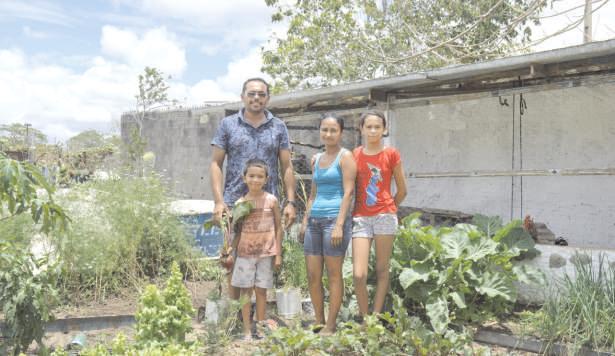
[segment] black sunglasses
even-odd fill
[[[265,98],[269,95],[265,92],[247,92],[246,95],[251,98],[258,97]]]

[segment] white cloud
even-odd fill
[[[177,78],[181,77],[187,65],[185,50],[178,42],[175,35],[163,27],[148,30],[140,37],[133,31],[112,26],[107,25],[102,28],[102,34],[100,42],[102,52],[107,55],[113,58],[118,59],[136,68],[142,69],[146,66],[155,67],[165,73]]]
[[[227,66],[226,73],[214,79],[204,79],[191,86],[180,83],[175,83],[171,85],[170,96],[179,100],[186,105],[201,105],[205,102],[218,101],[239,101],[243,82],[247,79],[253,77],[261,77],[269,81],[270,77],[264,74],[260,71],[262,63],[260,55],[260,47],[253,47],[244,57],[240,57],[230,62]]]
[[[270,78],[269,76],[261,72],[262,60],[260,53],[260,46],[251,49],[245,57],[238,58],[227,65],[227,70],[226,75],[216,78],[216,82],[225,90],[234,93],[237,97],[240,95],[243,83],[246,79],[254,77],[261,77],[268,81]]]
[[[136,85],[136,71],[128,65],[108,61],[99,57],[92,60],[89,69],[79,74],[65,67],[49,64],[40,64],[29,61],[20,50],[0,50],[0,95],[3,99],[3,114],[0,120],[4,123],[19,122],[23,123],[27,122],[46,133],[52,141],[56,139],[64,140],[89,127],[104,129],[112,118],[133,105],[134,89]]]
[[[124,63],[100,56],[89,59],[85,70],[75,71],[66,67],[29,58],[19,49],[0,50],[0,95],[3,99],[3,114],[0,118],[0,123],[27,122],[48,135],[50,141],[65,140],[86,129],[108,130],[121,113],[133,108],[138,74],[142,71],[142,67],[129,63],[130,58],[126,58]],[[243,81],[250,77],[259,76],[267,78],[260,71],[261,63],[259,47],[255,47],[244,57],[240,57],[228,64],[226,74],[213,79],[204,79],[193,85],[189,85],[174,79],[170,83],[169,97],[174,98],[187,105],[201,105],[209,101],[238,101]],[[127,42],[138,45],[138,37],[125,33],[129,37]],[[115,44],[114,51],[123,48],[121,44]],[[107,48],[106,54],[116,53]]]
[[[200,40],[204,42],[200,44],[201,49],[204,54],[211,56],[222,50],[230,48],[236,51],[244,51],[250,49],[255,42],[260,43],[267,39],[274,25],[271,24],[271,16],[273,9],[268,7],[263,0],[235,0],[215,1],[189,0],[141,0],[131,4],[145,13],[157,18],[176,20],[173,28],[179,31],[199,36]],[[208,40],[203,38],[209,36]]]

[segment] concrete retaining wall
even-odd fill
[[[452,97],[435,101],[426,100],[424,105],[392,104],[391,115],[394,122],[393,143],[402,151],[406,172],[452,172],[566,169],[603,169],[615,167],[615,123],[612,105],[615,100],[615,84],[606,82],[601,84],[548,90],[520,90],[507,96],[499,97],[487,94],[473,98]],[[556,236],[563,236],[573,246],[615,248],[615,178],[611,175],[560,176],[502,177],[408,178],[409,194],[403,205],[419,207],[459,210],[465,212],[501,216],[504,220],[521,219],[528,214],[538,221],[546,223]],[[520,108],[521,98],[525,103],[522,115]],[[500,104],[506,99],[508,106]]]

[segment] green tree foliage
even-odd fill
[[[52,196],[54,192],[54,188],[47,182],[38,169],[30,163],[13,160],[0,153],[0,221],[8,219],[23,213],[30,213],[35,223],[41,223],[40,228],[42,232],[47,233],[56,227],[64,231],[70,219],[66,215],[62,207],[55,203]],[[45,196],[41,196],[37,193],[37,189],[42,189],[46,192]]]
[[[47,137],[39,130],[25,124],[17,123],[10,124],[6,124],[0,125],[0,142],[1,144],[0,149],[7,150],[24,150],[29,147],[47,143]]]
[[[263,70],[275,79],[276,91],[305,87],[325,86],[344,82],[396,75],[457,63],[469,63],[501,56],[511,52],[519,45],[529,42],[531,34],[529,22],[537,22],[536,15],[546,4],[547,0],[414,0],[298,0],[291,6],[280,0],[264,0],[268,5],[276,9],[272,22],[288,22],[289,26],[286,35],[273,38],[272,49],[263,50]]]
[[[57,300],[55,286],[57,270],[44,259],[36,259],[28,250],[27,246],[17,243],[12,236],[0,236],[0,303],[6,326],[3,332],[8,342],[0,344],[0,353],[5,354],[10,346],[15,355],[26,349],[33,340],[43,347],[43,339],[45,323],[52,318],[51,309]],[[26,220],[27,224],[40,223],[41,232],[47,233],[55,228],[65,230],[69,221],[63,209],[52,200],[53,189],[46,181],[35,166],[10,159],[0,153],[0,222],[21,218],[25,215],[30,215],[32,220]],[[44,189],[46,197],[38,195],[37,189]]]
[[[141,134],[143,122],[147,114],[148,113],[156,109],[169,106],[174,104],[176,100],[169,100],[168,95],[168,91],[169,87],[166,80],[171,78],[170,76],[165,79],[162,71],[152,67],[145,67],[143,73],[138,76],[138,94],[135,96],[136,100],[136,117],[135,117],[139,135],[140,137]]]
[[[68,139],[67,143],[67,147],[69,152],[78,152],[94,148],[99,148],[105,146],[107,143],[103,135],[95,130],[86,130]]]
[[[169,87],[163,73],[155,68],[149,67],[145,67],[143,73],[138,76],[138,93],[135,97],[136,99],[136,110],[133,116],[135,127],[130,131],[128,142],[125,148],[130,164],[134,163],[139,174],[142,174],[142,159],[147,143],[142,134],[143,124],[145,119],[149,113],[157,109],[170,106],[175,104],[177,100],[169,100],[168,95],[168,91]]]

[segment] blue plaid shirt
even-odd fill
[[[290,145],[288,132],[285,123],[277,118],[269,111],[265,111],[266,119],[257,129],[244,120],[243,109],[237,113],[224,118],[221,122],[211,144],[223,149],[227,156],[224,190],[224,202],[230,206],[238,199],[246,194],[248,190],[243,180],[243,171],[245,163],[250,159],[257,158],[266,162],[269,168],[268,174],[269,178],[265,187],[266,191],[277,196],[279,150],[290,150]]]

